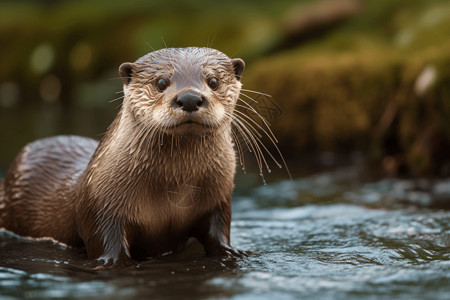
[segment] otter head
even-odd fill
[[[151,129],[155,128],[167,134],[178,135],[203,135],[217,130],[231,123],[232,116],[240,91],[241,85],[240,81],[245,65],[242,59],[231,59],[220,51],[208,48],[195,48],[176,48],[164,49],[152,52],[140,58],[134,63],[123,63],[118,70],[123,81],[125,98],[124,103],[125,108],[137,123]]]

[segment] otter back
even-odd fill
[[[62,242],[73,245],[81,242],[75,231],[73,211],[73,194],[78,179],[86,167],[98,144],[97,141],[87,138],[75,136],[58,136],[44,139],[28,144],[22,149],[13,162],[0,186],[0,227],[4,227],[19,234],[34,237],[52,237]]]

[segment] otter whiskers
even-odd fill
[[[292,178],[284,158],[278,146],[278,141],[271,129],[268,121],[253,107],[246,101],[239,97],[238,100],[240,100],[244,105],[237,103],[236,106],[244,110],[242,111],[235,109],[233,113],[229,115],[236,131],[233,131],[233,139],[235,142],[237,153],[244,172],[246,171],[242,145],[238,137],[238,133],[242,138],[246,148],[253,154],[257,163],[260,174],[265,184],[263,165],[269,174],[271,171],[265,155],[269,155],[272,161],[280,168],[284,166],[290,178]],[[280,163],[266,146],[263,141],[264,136],[268,138],[270,142],[275,148],[280,158],[282,163]],[[242,91],[251,92],[262,96],[271,97],[264,93],[254,91],[241,88],[241,95],[249,99],[254,103],[258,103],[258,101],[243,93]],[[259,122],[244,112],[246,111],[252,112],[251,116],[256,116],[260,122]]]

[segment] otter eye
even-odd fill
[[[214,91],[218,89],[219,85],[218,79],[214,77],[212,77],[212,78],[208,80],[208,86]]]
[[[165,89],[166,90],[168,86],[168,82],[164,79],[163,78],[159,78],[156,84],[156,87],[158,91],[162,93],[162,91],[163,93]]]

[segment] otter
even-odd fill
[[[50,237],[68,245],[85,247],[88,258],[98,260],[101,266],[121,265],[180,250],[190,238],[195,238],[203,245],[205,253],[210,256],[240,257],[248,253],[230,247],[231,197],[234,186],[236,156],[232,134],[232,117],[241,88],[241,78],[245,65],[241,58],[232,59],[215,49],[190,47],[163,49],[151,52],[134,62],[121,64],[118,70],[123,83],[124,99],[120,110],[100,142],[80,136],[60,136],[41,139],[26,145],[15,158],[0,186],[0,226],[23,236],[36,237]]]

